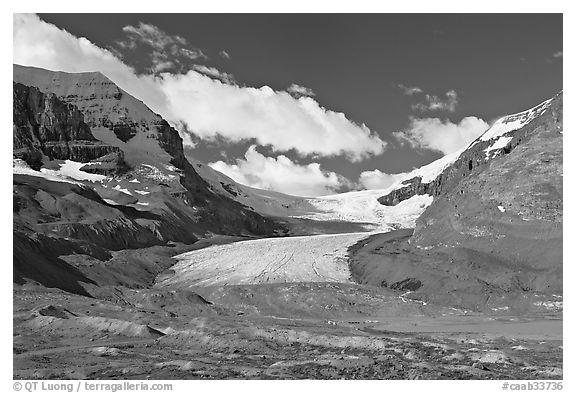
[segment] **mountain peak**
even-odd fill
[[[99,79],[103,81],[108,81],[112,82],[108,77],[101,72],[97,71],[69,72],[53,70],[32,66],[29,66],[17,64],[13,64],[13,69],[14,75],[18,74],[25,75],[29,77],[51,77],[55,74],[69,76],[74,76],[87,78],[88,77]]]

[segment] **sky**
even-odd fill
[[[183,137],[187,153],[244,184],[299,195],[322,195],[356,189],[386,188],[400,174],[463,148],[486,130],[498,117],[530,108],[562,90],[563,25],[562,14],[58,14],[23,15],[14,15],[14,63],[70,72],[100,71],[175,125]]]

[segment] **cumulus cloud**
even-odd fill
[[[275,151],[293,151],[300,155],[334,156],[343,155],[354,162],[384,152],[386,143],[364,125],[356,124],[341,113],[328,110],[310,97],[294,98],[288,92],[275,91],[266,86],[259,88],[237,86],[224,83],[207,75],[208,68],[202,73],[192,69],[185,74],[169,72],[161,72],[151,75],[139,75],[111,51],[98,47],[85,38],[79,38],[30,14],[14,14],[13,61],[18,64],[27,65],[68,72],[100,71],[126,91],[144,102],[153,110],[174,124],[185,123],[199,138],[212,139],[219,137],[232,142],[255,140],[258,144],[271,146]],[[160,35],[153,27],[141,24],[127,29],[135,38],[124,43],[126,47],[145,43],[155,48],[174,45],[178,48],[188,43],[181,37]],[[169,70],[170,64],[157,62],[158,69]],[[198,53],[182,52],[194,56],[202,56]]]
[[[230,59],[230,57],[229,53],[224,50],[221,50],[219,53],[220,56],[225,59]]]
[[[552,55],[554,58],[558,58],[563,57],[563,53],[562,51],[558,51],[556,52]]]
[[[445,154],[449,154],[465,147],[488,129],[489,125],[483,120],[473,116],[463,118],[459,123],[453,123],[447,119],[443,120],[436,118],[411,118],[409,127],[403,131],[393,133],[394,137],[402,143],[406,143],[415,148],[429,149],[438,151]]]
[[[374,134],[364,125],[358,125],[346,118],[344,114],[328,110],[322,107],[314,99],[307,97],[294,98],[288,92],[276,91],[267,86],[256,88],[225,84],[192,71],[186,74],[176,75],[163,74],[162,89],[168,98],[170,107],[202,139],[212,139],[219,136],[233,142],[256,140],[258,144],[271,146],[274,151],[285,151],[294,150],[301,155],[337,156],[342,155],[353,161],[359,161],[369,156],[382,153],[387,144]]]
[[[458,103],[458,96],[455,90],[450,90],[445,93],[446,98],[442,98],[435,95],[425,94],[425,101],[412,105],[412,109],[418,111],[422,112],[433,111],[441,111],[454,112]]]
[[[244,158],[236,160],[236,164],[228,164],[222,161],[213,162],[208,165],[214,169],[220,171],[239,183],[258,188],[271,190],[301,196],[314,196],[330,194],[350,183],[347,180],[334,172],[323,171],[318,163],[313,163],[306,165],[300,165],[284,155],[276,157],[267,157],[257,151],[256,146],[252,145],[248,148]]]
[[[402,84],[397,84],[398,88],[402,90],[404,94],[410,96],[423,93],[423,90],[420,88],[415,86],[413,87],[409,87]]]
[[[186,69],[188,61],[192,60],[207,59],[207,57],[201,50],[191,46],[185,38],[177,35],[170,35],[153,25],[141,22],[136,26],[128,25],[123,27],[123,31],[126,35],[126,39],[117,41],[118,47],[125,50],[134,50],[144,48],[149,51],[149,54],[151,63],[150,70],[155,73],[167,71],[179,71]]]
[[[298,85],[293,83],[285,90],[288,92],[292,95],[297,98],[304,96],[308,96],[310,97],[315,96],[315,92],[313,90],[303,86]]]
[[[392,174],[384,173],[377,169],[374,170],[362,172],[359,177],[359,183],[363,188],[368,189],[386,189],[391,186],[402,178],[406,173]]]

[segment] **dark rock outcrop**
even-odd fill
[[[130,169],[126,163],[124,159],[124,155],[123,151],[119,150],[105,155],[96,159],[92,160],[94,162],[88,163],[80,168],[83,171],[89,173],[102,175],[107,176],[118,175],[122,174],[126,172]]]

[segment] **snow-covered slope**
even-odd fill
[[[417,195],[394,206],[385,206],[379,203],[377,199],[382,195],[383,190],[367,190],[320,197],[306,200],[318,211],[305,214],[301,217],[323,221],[341,221],[365,224],[365,228],[376,231],[384,232],[401,228],[413,228],[416,220],[420,215],[432,202],[433,198],[427,195]]]
[[[505,116],[497,120],[480,138],[481,141],[486,141],[497,138],[505,134],[523,127],[545,112],[550,105],[552,98],[551,98],[532,108],[531,109],[514,114]]]
[[[414,170],[408,173],[392,186],[392,190],[401,187],[402,181],[416,177],[422,177],[422,183],[429,183],[435,180],[444,170],[455,162],[466,149],[467,147],[446,155],[428,164]]]

